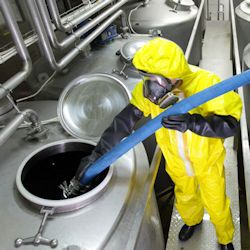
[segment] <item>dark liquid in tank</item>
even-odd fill
[[[22,175],[22,182],[25,188],[34,195],[40,197],[40,198],[56,200],[64,199],[62,195],[62,190],[58,187],[62,182],[66,180],[68,185],[69,182],[75,174],[80,162],[81,158],[88,155],[86,152],[80,151],[74,151],[70,152],[67,152],[55,154],[38,160],[34,159],[29,160],[25,166]],[[105,177],[108,171],[106,170],[102,173],[92,181],[88,191],[92,189],[98,185]]]

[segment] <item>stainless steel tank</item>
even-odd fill
[[[177,43],[183,50],[185,52],[190,37],[194,22],[198,12],[198,8],[197,7],[192,0],[184,0],[180,1],[174,0],[150,0],[147,4],[142,5],[142,4],[137,2],[133,3],[129,3],[125,8],[126,13],[128,14],[128,18],[133,29],[137,33],[141,34],[148,33],[152,30],[156,29],[161,31],[163,37],[167,38]],[[201,58],[202,25],[200,25],[198,29],[196,38],[194,42],[194,48],[191,56],[189,62],[192,64],[198,65]]]
[[[245,116],[247,121],[247,125],[248,135],[250,132],[250,104],[249,106],[250,98],[250,86],[249,84],[243,87],[243,100],[245,104]],[[243,51],[242,62],[242,71],[245,71],[250,69],[250,43],[248,43],[245,47]]]
[[[0,199],[1,207],[0,214],[2,230],[0,236],[1,248],[11,250],[18,246],[22,249],[45,249],[56,248],[66,250],[97,249],[164,249],[162,230],[154,194],[150,188],[149,177],[149,165],[145,149],[141,143],[112,164],[109,169],[100,176],[98,181],[84,194],[70,199],[63,199],[58,185],[65,179],[70,179],[76,168],[81,157],[89,154],[97,141],[96,135],[92,139],[75,139],[65,132],[60,124],[49,124],[47,138],[29,141],[25,139],[25,134],[23,130],[18,130],[14,136],[1,148],[0,155],[1,159],[0,178]],[[70,114],[73,120],[75,119],[72,105],[72,99],[82,98],[77,96],[86,87],[98,89],[94,83],[102,82],[100,74],[92,78],[82,76],[72,83],[70,89],[65,90],[68,94],[61,99],[60,104],[56,101],[36,101],[25,104],[19,103],[25,109],[25,105],[37,111],[41,119],[46,119],[56,116],[57,110],[62,108],[64,112],[58,112],[61,119]],[[111,90],[123,92],[120,98],[128,102],[129,96],[128,92],[124,86],[115,88],[115,84],[119,85],[119,80],[115,83],[114,77],[106,76],[102,79],[108,86],[107,79],[111,80]],[[81,112],[80,108],[88,104],[79,102],[77,112]],[[107,94],[106,99],[98,100],[109,106]],[[70,130],[64,123],[64,127],[71,134],[76,134]],[[89,127],[83,124],[82,129],[88,131]],[[102,115],[110,114],[110,110],[106,110]],[[79,127],[76,123],[75,131],[79,132]],[[86,78],[91,80],[89,86],[86,82]],[[93,99],[96,94],[90,91]],[[64,121],[70,121],[69,115]],[[98,117],[92,116],[93,122]],[[67,97],[72,94],[72,98]],[[87,114],[83,112],[83,116]]]
[[[248,0],[244,0],[246,1],[242,1],[235,9],[236,16],[237,34],[238,38],[239,50],[241,60],[242,62],[243,51],[245,47],[250,41],[250,31],[249,33],[250,25],[250,1]]]
[[[237,7],[240,3],[244,1],[245,0],[233,0],[234,6],[235,7]]]

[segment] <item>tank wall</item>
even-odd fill
[[[234,6],[235,7],[236,7],[242,2],[244,1],[242,0],[233,0]]]
[[[244,101],[243,99],[245,106],[245,112],[247,124],[248,136],[250,137],[250,108],[250,104],[249,106],[250,100],[250,85],[247,85],[243,87],[243,89]],[[243,64],[244,71],[248,70],[250,69],[250,65],[246,65],[246,63]],[[246,54],[245,56],[247,56]]]
[[[161,30],[162,36],[175,42],[181,47],[184,53],[186,49],[188,44],[195,20],[197,12],[197,8],[193,8],[190,12],[179,11],[174,17],[173,12],[168,12],[168,11],[173,10],[162,2],[152,1],[148,7],[141,7],[139,11],[135,11],[131,17],[131,24],[135,32],[142,34],[149,33],[151,29],[156,29]],[[199,65],[201,58],[202,31],[205,25],[202,21],[198,28],[197,35],[194,42],[193,50],[191,53],[189,63],[196,65]],[[151,8],[153,12],[160,11],[159,15],[165,15],[165,20],[160,22],[157,18],[152,17],[150,13]],[[124,9],[127,14],[139,4],[137,3],[131,3],[126,5]],[[162,12],[161,8],[167,9],[163,11]],[[204,20],[205,15],[201,16]],[[170,17],[166,16],[169,13]],[[145,17],[143,16],[145,13]],[[152,18],[152,22],[150,21]]]
[[[238,41],[239,49],[240,59],[242,59],[243,53],[243,51],[245,47],[250,41],[250,32],[245,32],[250,29],[250,22],[247,21],[243,19],[236,14],[235,16],[236,20],[236,24],[237,32]]]
[[[245,105],[246,115],[247,124],[248,136],[250,132],[250,104],[249,106],[250,100],[250,85],[245,86],[243,87],[244,93],[244,100],[243,100]]]
[[[133,249],[138,250],[150,250],[154,249],[161,250],[165,249],[161,223],[157,205],[154,193],[153,193],[147,205],[142,222],[140,232],[139,232],[135,248]]]

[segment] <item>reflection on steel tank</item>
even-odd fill
[[[234,7],[237,7],[241,2],[242,4],[243,0],[233,0]]]
[[[250,129],[250,104],[249,106],[250,99],[250,85],[247,85],[243,87],[244,97],[243,96],[244,100],[243,99],[245,106],[245,114],[247,123],[247,127],[248,133],[249,135]],[[249,70],[250,68],[250,42],[245,48],[243,52],[243,61],[242,65],[243,71]]]
[[[237,32],[239,48],[240,58],[242,61],[243,51],[245,47],[250,41],[250,32],[246,32],[249,30],[250,26],[250,1],[248,0],[244,0],[246,1],[243,1],[235,8],[236,18]]]
[[[129,3],[125,8],[129,20],[133,30],[137,33],[148,33],[153,30],[160,30],[163,37],[167,38],[175,42],[185,51],[187,47],[188,43],[196,17],[198,12],[198,8],[192,0],[187,1],[169,0],[150,0],[147,4],[143,4],[138,2]],[[193,50],[190,57],[189,63],[193,64],[198,65],[201,58],[201,50],[202,28],[200,23],[197,33],[195,41],[194,40]]]

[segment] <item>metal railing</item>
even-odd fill
[[[226,19],[225,18],[225,7],[223,3],[221,3],[221,0],[217,0],[217,11],[213,12],[210,11],[210,1],[208,0],[206,0],[206,19],[208,20],[212,20],[212,14],[215,14],[217,16],[217,20],[220,20],[220,16],[222,15],[222,20]],[[213,5],[215,5],[214,3]]]
[[[185,57],[187,61],[188,61],[192,50],[195,37],[197,33],[198,28],[201,20],[201,17],[204,7],[205,0],[201,0],[201,1],[197,15],[194,23],[192,31],[190,37],[185,53]]]
[[[244,174],[245,178],[246,196],[248,219],[250,216],[250,189],[249,191],[250,183],[250,152],[249,139],[247,125],[246,112],[244,100],[244,91],[242,87],[238,89],[238,93],[240,96],[242,100],[243,106],[242,110],[242,114],[240,122],[241,134],[242,150],[243,158]],[[230,12],[232,29],[233,39],[233,47],[235,66],[236,70],[236,74],[240,74],[242,72],[241,67],[238,44],[237,33],[237,29],[235,19],[235,10],[233,2],[233,0],[230,0]],[[248,220],[248,226],[250,230],[250,220]]]

